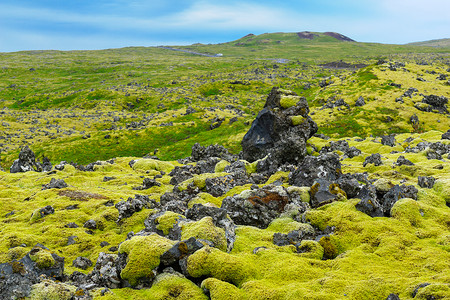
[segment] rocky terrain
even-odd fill
[[[2,68],[0,146],[2,150],[0,180],[0,299],[304,299],[446,299],[450,297],[450,117],[448,108],[450,68],[447,54],[396,54],[391,57],[322,61],[320,66],[296,61],[243,61],[238,58],[190,57],[188,53],[155,54],[155,62],[136,64],[132,48],[113,59],[130,59],[114,70],[100,69],[86,53],[75,53],[94,69],[85,71],[90,80],[67,81],[78,69],[61,67],[56,78],[36,56],[51,54],[19,54],[28,59]],[[133,83],[120,76],[133,72]],[[30,72],[30,61],[42,63]],[[160,71],[170,67],[178,68],[177,73]],[[319,38],[336,38],[332,35],[320,33]],[[195,51],[214,54],[200,47]],[[160,48],[153,53],[166,53]]]

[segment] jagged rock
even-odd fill
[[[397,294],[391,293],[391,295],[390,293],[386,299],[387,300],[400,300],[399,296]]]
[[[170,183],[172,185],[176,185],[188,179],[193,177],[193,174],[199,174],[198,169],[195,167],[191,165],[184,165],[182,166],[176,166],[169,174],[169,176],[172,176]]]
[[[321,155],[317,157],[313,156],[308,156],[299,164],[297,169],[289,174],[289,184],[297,186],[312,186],[315,180],[319,178],[325,179],[331,181],[337,180],[341,173],[341,164],[339,160],[339,156],[335,153],[326,153]]]
[[[205,160],[199,161],[195,167],[196,171],[197,169],[198,174],[209,173],[214,173],[215,171],[215,167],[218,162],[222,160],[216,157],[210,157]]]
[[[379,153],[374,153],[367,157],[366,158],[363,164],[363,167],[367,166],[366,165],[371,163],[375,165],[373,166],[378,166],[382,165],[381,156]]]
[[[236,236],[235,235],[235,225],[232,219],[227,215],[227,211],[225,209],[221,208],[205,206],[200,204],[194,204],[192,208],[188,209],[186,212],[186,218],[197,221],[207,216],[212,217],[213,222],[215,226],[225,229],[225,234],[227,241],[227,251],[229,252],[232,250]]]
[[[44,277],[41,277],[41,275],[58,280],[62,280],[64,273],[64,258],[50,252],[48,248],[40,244],[38,244],[20,260],[14,260],[10,262],[0,264],[0,294],[3,299],[19,299],[29,297],[31,291],[32,285],[39,283]]]
[[[429,105],[433,108],[431,109],[435,109],[442,113],[448,113],[448,111],[446,107],[447,102],[448,104],[448,100],[447,98],[443,96],[432,95],[428,95],[423,97],[422,103],[430,104]]]
[[[220,145],[210,145],[206,147],[201,146],[199,143],[195,143],[192,148],[191,159],[192,161],[196,161],[197,162],[203,160],[207,160],[208,158],[215,157],[223,159],[228,161],[232,161],[236,159],[235,155],[230,154],[228,150],[224,147]]]
[[[122,286],[121,283],[120,273],[118,269],[118,256],[114,254],[107,254],[103,252],[100,252],[96,263],[92,272],[88,275],[90,280],[96,284],[101,287],[105,287],[113,289],[119,288]]]
[[[150,200],[147,196],[139,195],[135,195],[134,199],[130,197],[125,201],[121,201],[116,204],[115,207],[118,211],[119,212],[119,216],[116,222],[118,223],[122,221],[123,219],[131,217],[135,212],[137,212],[141,211],[144,207],[147,208],[152,208],[156,207],[156,203],[154,199]]]
[[[165,252],[160,256],[160,261],[162,265],[167,266],[171,266],[177,264],[180,260],[185,259],[196,251],[204,247],[204,244],[199,241],[196,238],[192,237],[189,239],[177,242],[174,246]]]
[[[213,196],[218,197],[223,195],[230,190],[235,186],[239,185],[239,182],[236,181],[232,175],[225,175],[225,176],[210,178],[206,178],[205,181],[205,190]]]
[[[59,189],[68,187],[67,183],[62,179],[58,179],[52,178],[50,182],[50,183],[43,185],[42,190],[50,189],[55,188]]]
[[[443,134],[442,133],[441,139],[446,139],[450,140],[450,128],[448,131]]]
[[[159,187],[162,185],[154,179],[150,178],[144,178],[142,186],[135,187],[132,189],[137,190],[143,190],[151,188],[155,186]]]
[[[401,185],[403,186],[396,185],[390,189],[383,197],[381,201],[381,205],[384,216],[390,216],[390,211],[393,206],[399,199],[404,198],[410,198],[416,200],[417,200],[417,196],[418,190],[413,186],[409,186]]]
[[[346,157],[352,158],[361,154],[361,150],[360,150],[353,146],[349,148],[348,142],[344,140],[339,140],[341,141],[335,141],[337,142],[332,141],[327,145],[321,148],[322,149],[318,152],[321,153],[321,154],[334,151],[339,151],[343,152]]]
[[[371,185],[364,185],[356,197],[362,200],[356,204],[355,208],[360,211],[372,217],[383,217],[383,212],[382,207],[377,198],[377,194],[375,186]]]
[[[433,188],[434,184],[436,179],[432,176],[427,177],[425,176],[419,176],[418,179],[418,185],[422,188],[429,188],[429,189]]]
[[[89,219],[91,220],[86,221],[83,226],[85,228],[95,230],[93,229],[97,229],[97,222],[95,220]]]
[[[92,266],[92,261],[85,257],[79,256],[73,261],[72,266],[85,270]]]
[[[275,165],[280,165],[284,163],[298,163],[306,156],[306,140],[313,136],[317,131],[317,124],[308,116],[309,110],[308,104],[305,98],[298,97],[294,92],[273,88],[267,99],[263,110],[259,112],[250,129],[246,134],[241,142],[243,158],[248,161],[252,162],[265,157],[270,153]]]
[[[341,199],[345,199],[347,196],[345,192],[340,189],[339,185],[331,181],[321,178],[317,178],[311,188],[310,192],[311,196],[311,206],[314,208],[322,206]]]
[[[439,160],[443,159],[442,158],[442,156],[438,153],[435,151],[431,150],[426,153],[426,156],[429,161],[430,160],[434,159]]]
[[[305,211],[308,206],[301,203],[293,203],[293,202],[285,188],[280,186],[267,185],[262,188],[258,189],[244,191],[239,194],[232,197],[227,197],[223,200],[221,208],[225,209],[236,225],[246,225],[255,226],[259,228],[266,228],[272,220],[276,218],[288,208],[292,209],[291,203],[301,212]]]
[[[359,106],[357,107],[364,106],[366,104],[363,97],[361,96],[356,100],[355,105],[355,106]]]
[[[336,181],[336,182],[339,186],[346,194],[348,199],[355,198],[361,189],[361,185],[358,181],[358,179],[356,175],[347,173],[339,177]]]
[[[412,88],[410,88],[406,91],[404,92],[403,97],[407,97],[411,98],[413,94],[414,93],[418,92],[418,89],[414,88],[410,87]]]
[[[395,135],[386,135],[381,137],[381,143],[382,145],[386,145],[392,147],[394,147],[396,142],[395,137]]]
[[[399,166],[405,165],[409,165],[411,166],[415,164],[411,162],[411,161],[407,159],[402,155],[400,156],[399,156],[395,164]]]
[[[273,238],[273,243],[278,246],[294,245],[299,246],[300,242],[303,240],[314,240],[316,236],[315,237],[315,232],[313,228],[310,226],[305,226],[305,228],[300,229],[291,231],[287,234],[279,233],[274,233]]]
[[[159,212],[155,214],[151,215],[144,221],[145,229],[135,235],[147,235],[153,232],[172,240],[180,240],[181,236],[181,228],[179,225],[180,221],[185,221],[186,219],[181,214],[177,216],[177,215],[170,211],[168,212]],[[170,220],[169,224],[167,224],[167,220]],[[163,225],[166,228],[162,228]]]
[[[46,206],[32,213],[31,219],[39,219],[44,217],[50,214],[54,214],[55,211],[53,207],[49,205]]]
[[[10,168],[10,173],[26,172],[31,171],[37,171],[38,169],[38,165],[36,164],[35,155],[33,151],[27,146],[24,146],[21,150],[19,154],[19,158],[13,162],[13,164]]]

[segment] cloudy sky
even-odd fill
[[[341,33],[361,42],[373,42],[397,44],[443,38],[450,38],[450,0],[275,0],[220,0],[85,0],[0,0],[0,52],[47,49],[63,50],[115,48],[129,46],[178,45],[197,43],[217,43],[235,40],[249,33],[259,34],[267,32],[332,31]]]

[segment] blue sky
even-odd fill
[[[49,49],[62,50],[115,48],[129,46],[180,45],[198,43],[217,43],[235,40],[249,33],[259,34],[267,32],[332,31],[341,33],[361,42],[374,42],[399,44],[441,38],[450,38],[450,0],[278,0],[238,1],[172,0],[166,1],[150,0],[0,0],[0,52]]]

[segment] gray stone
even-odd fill
[[[317,124],[308,116],[309,110],[308,104],[305,98],[298,97],[295,93],[283,90],[277,88],[273,88],[267,99],[263,110],[259,112],[250,129],[246,134],[241,142],[243,158],[248,161],[252,162],[263,158],[270,154],[276,166],[286,163],[299,163],[306,155],[306,140],[313,136],[317,131]],[[283,97],[291,97],[295,99],[291,101],[297,101],[296,105],[286,108],[282,107],[280,103]],[[304,119],[298,124],[294,125],[291,118],[296,116]]]

